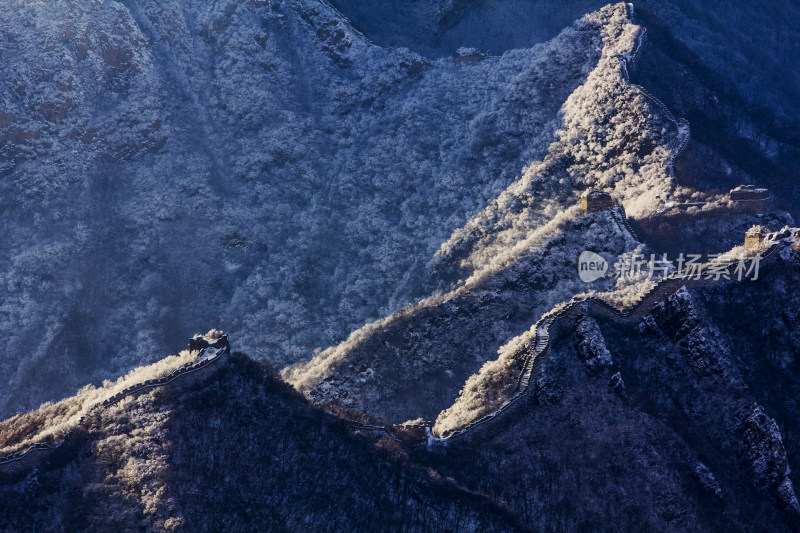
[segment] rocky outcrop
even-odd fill
[[[697,482],[705,493],[711,495],[720,504],[724,496],[719,483],[711,470],[703,462],[699,462],[695,465],[694,472]]]
[[[790,471],[779,428],[775,421],[765,413],[762,407],[755,403],[743,408],[738,414],[740,421],[737,429],[742,439],[743,454],[749,463],[752,473],[752,481],[757,490],[768,493],[779,501],[787,512],[795,519],[800,519],[800,506],[791,480],[789,476]]]
[[[584,316],[577,319],[575,328],[576,348],[581,359],[589,372],[595,374],[613,367],[614,363],[612,356],[607,347],[601,331],[596,321],[592,317]],[[621,376],[613,380],[618,386],[621,382]]]
[[[679,290],[654,308],[650,316],[645,318],[644,324],[654,332],[668,335],[678,340],[681,353],[688,361],[694,371],[701,375],[710,375],[721,371],[719,358],[724,356],[726,348],[716,340],[717,335],[709,324],[700,316],[689,291]]]

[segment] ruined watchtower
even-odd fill
[[[740,185],[730,191],[729,196],[731,200],[735,203],[737,208],[745,211],[759,213],[764,213],[770,200],[770,195],[768,189],[756,187],[755,185]]]
[[[216,329],[213,329],[204,335],[197,334],[189,340],[189,351],[200,351],[207,348],[221,349],[229,347],[228,335]]]
[[[599,211],[613,207],[616,205],[613,199],[609,193],[603,191],[593,190],[587,190],[581,196],[581,207],[585,213]]]
[[[483,60],[487,57],[487,54],[478,50],[474,48],[461,47],[457,51],[455,60],[456,64],[473,63],[477,63]]]

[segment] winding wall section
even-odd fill
[[[0,477],[4,479],[17,479],[23,474],[37,468],[43,468],[54,466],[72,456],[72,452],[80,447],[89,437],[84,415],[80,418],[76,427],[70,429],[61,442],[51,443],[43,442],[35,443],[24,449],[9,455],[0,457]],[[180,378],[181,385],[188,386],[205,377],[208,369],[230,352],[226,335],[221,347],[214,347],[215,342],[200,350],[195,361],[185,364],[160,378],[148,380],[128,387],[108,398],[89,407],[86,412],[87,415],[96,409],[105,409],[128,397],[173,383]]]
[[[635,303],[623,310],[600,298],[592,297],[571,299],[568,303],[560,305],[542,317],[535,325],[536,338],[533,350],[527,351],[520,376],[518,377],[517,392],[496,411],[466,425],[462,428],[434,439],[442,442],[463,435],[476,428],[489,422],[516,404],[530,392],[530,381],[536,359],[546,354],[550,347],[550,332],[559,321],[567,317],[573,317],[590,310],[616,320],[633,321],[638,320],[648,312],[668,294],[688,285],[696,285],[728,280],[724,277],[710,276],[688,277],[672,274],[663,279],[648,291]],[[798,239],[798,229],[791,229],[770,234],[766,237],[767,247],[760,260],[771,258],[781,247]],[[725,267],[729,278],[736,263],[732,262]]]
[[[530,393],[530,382],[536,360],[547,354],[550,348],[550,332],[561,321],[591,311],[616,320],[631,321],[638,321],[669,294],[677,291],[682,287],[726,281],[732,276],[731,270],[738,263],[732,262],[724,267],[727,277],[718,274],[687,277],[673,273],[660,281],[644,294],[631,306],[621,309],[601,298],[593,297],[575,297],[565,304],[561,304],[540,318],[535,325],[535,340],[532,349],[526,350],[521,371],[517,379],[516,393],[497,410],[444,435],[440,436],[433,435],[431,423],[401,426],[405,428],[423,430],[426,436],[410,441],[403,441],[394,435],[397,426],[368,425],[353,423],[357,429],[382,431],[393,438],[413,447],[448,442],[492,421],[521,402]],[[778,250],[800,237],[800,229],[786,229],[766,235],[766,247],[759,261],[763,261],[775,255]]]

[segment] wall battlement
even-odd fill
[[[195,360],[176,369],[161,378],[151,379],[128,387],[108,398],[93,405],[87,410],[87,414],[96,409],[105,409],[127,398],[159,387],[170,386],[179,394],[183,390],[190,388],[207,379],[220,366],[215,364],[230,352],[230,348],[227,335],[217,332],[214,337],[196,335],[189,343],[190,350],[198,352]],[[91,436],[85,426],[85,416],[82,416],[76,427],[69,430],[61,441],[50,443],[45,442],[35,443],[22,450],[0,458],[0,483],[9,483],[20,479],[35,469],[48,470],[68,463]]]

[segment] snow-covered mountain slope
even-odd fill
[[[800,448],[797,411],[800,388],[800,293],[800,258],[796,241],[765,261],[758,280],[714,282],[677,291],[658,302],[635,320],[624,320],[589,309],[566,320],[550,334],[550,352],[534,365],[530,394],[515,408],[425,456],[422,462],[462,481],[469,488],[498,495],[521,513],[526,523],[537,530],[585,528],[644,529],[679,531],[759,530],[798,531],[800,508],[797,495]]]
[[[706,189],[728,189],[747,181],[768,186],[797,219],[800,214],[800,99],[800,70],[797,65],[800,49],[800,7],[793,0],[642,0],[634,3],[637,22],[648,28],[648,42],[637,81],[669,105],[676,115],[685,117],[695,126],[685,162],[678,170],[686,183]],[[556,4],[543,0],[473,0],[426,2],[403,0],[361,2],[349,0],[333,0],[339,8],[378,43],[406,46],[432,56],[452,56],[460,46],[473,47],[499,54],[509,49],[531,46],[552,37],[571,20],[605,5],[604,0],[565,0]]]
[[[633,214],[641,217],[660,208],[659,198],[677,189],[670,172],[670,162],[681,145],[679,126],[666,111],[627,82],[619,55],[634,56],[640,44],[641,29],[631,22],[628,8],[620,3],[584,17],[578,24],[595,23],[604,43],[599,61],[584,83],[569,96],[562,107],[563,123],[545,158],[530,165],[516,181],[442,245],[438,253],[437,272],[466,280],[454,291],[431,298],[353,333],[345,343],[321,352],[310,361],[283,370],[283,378],[318,400],[335,401],[397,422],[420,417],[428,419],[452,403],[465,380],[512,339],[527,331],[544,312],[588,288],[579,278],[574,265],[584,249],[606,252],[613,259],[639,245],[609,212],[587,215],[578,207],[578,196],[587,189],[607,189]]]
[[[0,198],[4,239],[0,251],[1,413],[27,408],[90,382],[72,396],[0,422],[0,529],[75,530],[503,531],[518,530],[797,531],[800,523],[800,230],[788,228],[747,252],[771,251],[756,280],[608,279],[582,282],[575,263],[585,249],[614,262],[623,252],[726,252],[755,221],[774,229],[792,223],[794,166],[800,159],[792,97],[796,74],[764,73],[796,49],[794,4],[718,0],[646,2],[635,18],[630,4],[612,4],[584,15],[583,0],[569,1],[536,27],[524,28],[547,4],[536,0],[336,1],[343,14],[325,0],[125,0],[11,0],[0,4]],[[738,205],[725,191],[738,182],[769,183],[775,204]],[[203,323],[233,331],[234,346],[276,367],[229,350],[228,339],[215,329],[177,356],[156,360]],[[600,189],[622,205],[585,213],[577,202],[588,189]],[[495,55],[449,50],[468,36],[499,44]],[[760,48],[747,45],[775,12],[781,16]],[[400,12],[408,19],[369,27],[354,12],[378,22]],[[419,47],[392,49],[392,30]],[[578,19],[558,34],[564,17],[573,11]],[[709,6],[728,15],[707,18]],[[503,35],[496,26],[515,19]],[[763,108],[753,105],[764,88]]]
[[[751,103],[770,109],[779,116],[800,120],[800,108],[794,96],[800,89],[800,73],[786,64],[794,64],[800,53],[800,36],[797,22],[800,17],[800,7],[791,0],[641,0],[633,3],[638,16],[646,23],[664,27],[669,34],[699,58],[708,69],[736,86]],[[453,55],[459,47],[474,47],[498,54],[510,49],[528,47],[553,37],[571,21],[606,4],[605,0],[565,0],[554,4],[545,0],[442,0],[427,2],[408,0],[375,0],[368,2],[353,0],[331,0],[339,9],[378,44],[407,47],[431,56]]]
[[[577,336],[579,350],[588,370],[592,372],[613,366],[611,355],[600,338],[593,321],[580,318],[593,313],[620,324],[638,324],[643,320],[647,321],[650,312],[662,304],[663,300],[682,290],[726,284],[726,280],[738,280],[734,268],[737,264],[774,262],[784,255],[793,256],[797,246],[798,229],[786,227],[774,233],[759,247],[737,246],[704,265],[703,270],[712,272],[716,265],[727,265],[724,273],[700,276],[676,275],[674,271],[653,281],[646,291],[631,291],[637,284],[603,293],[580,294],[548,311],[527,331],[510,341],[498,351],[498,358],[487,362],[467,380],[454,403],[439,413],[431,428],[433,434],[446,440],[458,438],[482,425],[491,423],[510,409],[523,405],[538,385],[532,382],[536,367],[543,358],[546,367],[555,331],[572,328]],[[614,375],[611,380],[612,387],[617,387],[621,382],[620,376]],[[760,279],[759,275],[754,275],[752,281]]]
[[[378,46],[389,43],[354,18],[356,28],[332,6],[314,0],[192,3],[182,0],[91,3],[81,0],[26,2],[14,0],[0,4],[0,195],[4,239],[0,251],[0,333],[7,342],[1,361],[0,413],[23,409],[155,359],[201,325],[225,326],[251,355],[283,365],[307,359],[315,348],[336,345],[359,327],[483,272],[499,257],[516,262],[513,244],[522,246],[585,186],[606,186],[626,202],[628,212],[646,223],[656,194],[675,185],[657,168],[674,149],[675,127],[652,102],[628,90],[623,108],[612,108],[620,89],[596,86],[608,101],[578,89],[592,87],[589,78],[613,53],[597,18],[587,17],[558,34],[565,23],[591,6],[573,2],[548,18],[534,16],[542,6],[518,13],[515,3],[450,2],[416,3],[413,18],[446,41],[444,34],[509,41],[483,61],[426,58],[410,50]],[[697,118],[699,134],[677,166],[680,183],[707,187],[769,178],[791,210],[793,144],[767,112],[758,122],[746,103],[708,82],[707,72],[676,51],[669,38],[698,34],[687,46],[702,59],[703,42],[727,66],[718,20],[707,39],[701,12],[644,5],[638,19],[654,22],[644,68],[632,73],[634,81],[666,91],[665,100]],[[764,39],[768,49],[793,50],[791,31]],[[519,25],[505,33],[490,26],[512,13]],[[617,124],[580,124],[596,118],[599,103]],[[724,235],[717,224],[694,227],[697,236]],[[793,19],[791,7],[780,3],[779,29]],[[769,11],[751,1],[748,8],[760,25]],[[758,55],[748,50],[736,73],[750,68]],[[501,51],[552,36],[553,40],[528,49]],[[620,49],[630,50],[633,33],[618,38]],[[384,2],[369,2],[373,7],[376,19],[386,12]],[[515,31],[524,25],[532,35],[517,41]],[[521,323],[497,335],[492,350]],[[479,18],[488,28],[484,34],[470,30]],[[639,138],[619,136],[631,124]],[[132,349],[118,349],[121,338],[130,338]],[[624,162],[620,149],[641,159]],[[733,1],[731,19],[744,8]],[[350,17],[352,6],[335,4]],[[605,81],[621,84],[617,72]]]
[[[431,419],[452,403],[467,378],[494,357],[502,346],[528,329],[546,311],[554,305],[588,288],[578,277],[572,252],[598,248],[611,255],[630,251],[638,244],[620,229],[607,212],[580,218],[571,209],[574,219],[547,226],[542,233],[521,244],[518,256],[507,259],[502,268],[473,277],[456,290],[427,299],[356,331],[343,343],[318,353],[311,361],[284,369],[282,376],[290,383],[313,398],[357,409],[396,423],[418,418]],[[608,288],[613,280],[596,283],[597,288]]]
[[[248,353],[284,364],[307,358],[314,348],[341,342],[353,329],[430,294],[433,258],[442,243],[533,162],[542,158],[561,123],[561,106],[597,65],[603,47],[600,21],[588,17],[547,43],[471,64],[450,59],[428,60],[410,51],[374,46],[331,7],[313,0],[193,3],[180,0],[91,3],[80,0],[50,2],[5,1],[0,7],[0,184],[4,239],[0,252],[0,331],[7,347],[0,359],[0,413],[32,406],[91,381],[97,381],[153,359],[202,324],[225,326]],[[149,339],[120,351],[119,339]]]
[[[529,394],[513,409],[442,446],[435,441],[403,443],[412,430],[377,431],[379,421],[351,410],[313,404],[292,390],[264,365],[228,348],[227,339],[217,332],[190,341],[192,350],[136,370],[120,380],[0,422],[0,522],[6,530],[113,531],[137,527],[159,531],[373,531],[377,529],[423,531],[651,530],[656,531],[798,531],[800,448],[800,338],[800,246],[795,228],[763,263],[758,280],[723,280],[695,285],[658,296],[646,311],[628,319],[579,305],[551,330],[547,355],[535,361]],[[198,372],[189,370],[206,356],[207,345],[218,358]],[[168,383],[163,379],[182,369],[183,373]]]
[[[192,379],[190,373],[169,384],[126,396],[122,401],[90,410],[78,423],[64,428],[63,415],[81,409],[89,395],[106,397],[118,388],[114,385],[84,391],[78,395],[0,423],[0,450],[25,450],[31,440],[58,429],[58,434],[37,442],[53,446],[39,448],[16,462],[0,455],[0,523],[3,531],[122,531],[134,528],[150,531],[372,531],[379,529],[429,532],[432,525],[443,530],[508,531],[526,527],[507,506],[487,495],[464,490],[456,482],[411,462],[398,443],[374,442],[374,434],[362,439],[346,422],[313,406],[270,372],[267,366],[238,353],[224,355],[206,375]],[[136,377],[154,379],[178,361],[173,356],[150,367],[137,369]],[[182,361],[198,356],[196,351],[179,355]]]
[[[385,46],[402,46],[431,57],[455,54],[460,47],[473,47],[499,55],[510,49],[526,48],[553,38],[564,28],[583,15],[599,9],[608,3],[601,0],[568,0],[554,4],[545,0],[435,0],[420,2],[412,0],[374,0],[366,2],[357,0],[330,0],[336,7],[377,44]]]

